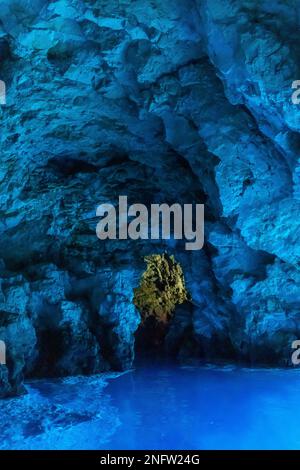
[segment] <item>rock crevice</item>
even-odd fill
[[[7,104],[1,107],[0,158],[0,339],[7,343],[7,366],[0,366],[0,397],[21,393],[23,377],[95,373],[103,370],[129,368],[134,360],[134,336],[141,319],[133,304],[133,290],[137,287],[144,268],[143,258],[154,253],[174,254],[183,269],[187,288],[193,299],[193,306],[182,305],[176,309],[166,339],[166,349],[181,360],[197,357],[208,360],[233,360],[256,364],[289,365],[292,341],[300,337],[299,152],[299,107],[291,102],[292,82],[299,79],[299,2],[295,0],[277,0],[270,2],[239,0],[163,0],[159,1],[71,0],[2,0],[0,14],[0,77],[7,85]],[[199,252],[186,252],[182,241],[109,240],[100,242],[96,236],[96,207],[103,202],[117,203],[121,194],[128,195],[128,203],[205,203],[205,247]]]

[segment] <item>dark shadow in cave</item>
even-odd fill
[[[140,324],[138,329],[135,334],[135,356],[136,360],[140,360],[144,358],[155,358],[157,359],[165,356],[165,339],[169,329],[169,325],[158,321],[154,316],[150,316],[144,322]]]

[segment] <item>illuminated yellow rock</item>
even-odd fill
[[[141,279],[140,286],[134,290],[134,303],[140,312],[142,317],[143,323],[149,316],[154,316],[159,322],[166,323],[168,322],[177,304],[181,304],[190,297],[186,289],[184,277],[182,269],[179,263],[175,261],[174,256],[170,256],[166,254],[155,254],[144,257],[148,267],[143,274]]]

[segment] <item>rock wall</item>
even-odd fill
[[[291,83],[299,78],[299,28],[300,6],[298,0],[135,0],[0,0],[0,77],[7,85],[7,106],[0,106],[1,126],[0,196],[0,267],[1,287],[0,338],[7,342],[7,366],[0,366],[0,396],[22,392],[22,376],[46,376],[88,373],[131,367],[134,355],[134,335],[139,323],[139,315],[132,303],[133,292],[145,267],[143,256],[168,250],[181,263],[194,304],[177,309],[166,342],[168,350],[183,359],[196,356],[210,360],[241,360],[253,364],[265,363],[288,365],[292,340],[300,337],[299,152],[299,106],[291,104]],[[182,242],[144,241],[98,241],[95,232],[96,224],[95,209],[101,202],[116,202],[121,194],[127,195],[129,202],[205,203],[206,217],[205,247],[200,252],[186,252]]]

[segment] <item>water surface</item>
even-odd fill
[[[206,367],[153,366],[140,368],[121,374],[105,374],[100,376],[36,381],[28,384],[28,395],[0,402],[0,449],[199,449],[300,449],[300,408],[299,404],[300,382],[300,370],[277,370]]]

